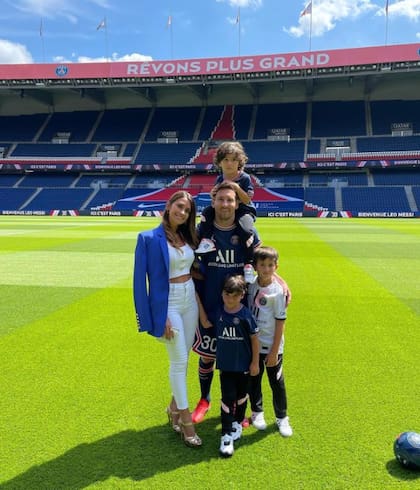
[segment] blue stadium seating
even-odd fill
[[[72,142],[86,142],[90,132],[95,122],[99,115],[98,111],[77,111],[73,112],[56,112],[52,114],[47,124],[38,140],[40,142],[50,142],[57,133],[62,132],[67,132],[71,133],[70,140]]]
[[[93,187],[94,183],[100,182],[102,187],[125,188],[128,184],[133,175],[103,174],[82,174],[75,184],[75,187],[79,188],[84,187]]]
[[[342,190],[342,195],[343,209],[348,211],[357,212],[409,212],[411,211],[404,188],[402,187],[344,187]]]
[[[336,101],[332,102],[314,102],[312,106],[312,137],[337,137],[366,135],[365,107],[363,101]]]
[[[309,185],[323,185],[325,186],[332,185],[336,182],[342,183],[342,185],[357,186],[367,186],[368,182],[367,173],[341,172],[328,172],[320,171],[318,172],[313,172],[309,173]]]
[[[79,188],[75,189],[68,189],[42,189],[40,193],[35,196],[24,208],[26,210],[42,210],[61,209],[65,210],[80,209],[82,208],[83,204],[88,198],[93,191],[92,189],[83,189]]]
[[[129,141],[133,142],[138,141],[145,127],[150,111],[148,108],[140,108],[136,109],[122,109],[108,110],[104,111],[103,115],[93,136],[92,140],[97,142],[116,141],[124,142]]]
[[[19,210],[35,191],[35,189],[4,188],[6,189],[1,188],[0,197],[0,209],[5,210]]]
[[[210,106],[206,108],[206,109],[200,130],[198,140],[203,141],[210,139],[211,135],[222,115],[223,110],[225,106]]]
[[[159,164],[163,165],[172,164],[180,164],[178,163],[186,164],[193,158],[200,146],[196,143],[170,143],[166,144],[162,143],[143,143],[141,146],[139,151],[135,160],[135,164]]]
[[[396,136],[380,137],[376,137],[357,138],[357,148],[358,152],[379,152],[402,151],[420,151],[420,136],[406,136],[408,137]]]
[[[48,114],[35,114],[31,115],[9,116],[0,116],[0,141],[10,142],[23,141],[31,141],[35,139],[37,132],[41,129],[42,125],[46,120]]]
[[[95,156],[94,151],[97,144],[77,143],[62,144],[42,143],[21,143],[16,146],[11,155],[14,157],[88,157]]]
[[[200,107],[191,107],[181,108],[178,107],[174,108],[156,108],[149,126],[145,141],[156,142],[157,139],[161,131],[178,131],[178,135],[179,141],[192,141],[193,139],[195,129],[197,125],[201,109]]]
[[[284,141],[251,141],[243,142],[244,148],[249,158],[249,163],[275,163],[291,161],[304,161],[304,140],[295,140],[290,142]]]
[[[0,187],[12,187],[18,183],[22,178],[23,176],[20,174],[0,174]]]
[[[120,198],[121,198],[125,190],[120,188],[118,189],[100,189],[94,197],[88,203],[86,208],[90,209],[107,206],[112,207],[113,203],[115,203]]]
[[[158,188],[162,188],[168,186],[178,178],[179,178],[179,174],[162,174],[157,172],[154,174],[140,174],[136,175],[134,180],[131,184],[131,187],[141,187]]]
[[[253,138],[256,139],[267,139],[268,130],[276,128],[288,128],[290,131],[290,138],[301,138],[305,137],[306,118],[306,103],[284,103],[282,104],[259,104],[257,110],[255,128]]]
[[[240,141],[248,139],[252,115],[253,107],[252,105],[236,105],[234,108],[234,114],[233,114],[235,134],[235,139]]]
[[[305,204],[309,204],[318,208],[323,208],[326,210],[336,210],[335,193],[334,188],[324,187],[309,187],[305,189]]]
[[[419,170],[393,170],[388,169],[380,171],[372,171],[373,180],[375,185],[379,186],[386,185],[384,186],[399,185],[420,185],[420,174]]]
[[[139,143],[128,143],[125,148],[122,156],[128,157],[132,157],[133,156],[138,144]]]
[[[70,187],[77,177],[77,175],[71,174],[61,174],[63,173],[51,174],[47,173],[37,174],[36,173],[32,174],[27,174],[19,184],[20,189],[24,187],[38,188],[42,187],[45,188]]]
[[[401,100],[392,100],[390,101],[371,101],[370,105],[371,109],[372,127],[372,131],[374,135],[382,135],[391,134],[391,125],[394,123],[411,123],[413,128],[413,133],[420,133],[420,101],[418,100],[405,101]]]
[[[420,212],[420,186],[418,186],[412,187],[412,191],[416,204],[417,208]]]

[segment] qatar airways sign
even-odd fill
[[[289,69],[311,68],[325,66],[330,62],[330,55],[326,52],[318,52],[320,53],[308,54],[281,55],[258,57],[224,58],[216,59],[190,60],[131,63],[127,64],[127,76],[171,76],[194,75],[205,75],[229,73],[272,71],[285,69]]]

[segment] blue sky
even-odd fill
[[[386,0],[312,0],[312,14],[300,16],[309,0],[1,0],[0,19],[0,63],[82,62],[110,60],[162,60],[284,53],[393,44],[420,43],[420,0],[388,0],[388,16],[385,15]],[[106,19],[106,26],[100,23]]]

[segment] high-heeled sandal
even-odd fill
[[[183,440],[186,446],[194,448],[197,448],[202,446],[202,441],[200,437],[195,433],[195,434],[191,436],[187,436],[185,433],[185,427],[189,427],[195,425],[191,422],[183,422],[180,418],[179,423],[181,433],[181,437]]]
[[[168,418],[168,420],[169,424],[176,433],[181,433],[181,428],[179,424],[179,411],[172,411],[170,407],[167,407],[166,411]],[[177,420],[174,418],[177,417]]]

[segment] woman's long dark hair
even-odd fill
[[[165,210],[163,214],[162,221],[166,236],[170,244],[175,247],[175,237],[169,222],[169,208],[173,203],[182,198],[189,200],[191,210],[188,218],[186,222],[178,227],[177,231],[185,242],[195,249],[198,244],[198,239],[196,229],[196,207],[195,202],[190,193],[186,191],[179,190],[170,197],[166,204]]]

